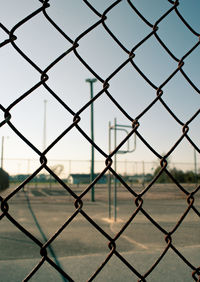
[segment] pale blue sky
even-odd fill
[[[12,117],[11,122],[41,151],[43,144],[43,130],[44,100],[47,99],[47,125],[46,140],[47,146],[73,122],[73,116],[64,109],[48,92],[44,87],[40,87],[11,110]],[[16,44],[43,70],[56,58],[71,47],[70,43],[56,31],[54,27],[48,22],[42,12],[17,29],[15,33],[17,37]],[[48,71],[49,78],[47,85],[76,113],[90,98],[89,85],[84,79],[93,76],[80,62],[72,52]],[[11,45],[5,45],[0,51],[1,66],[0,71],[0,89],[1,104],[6,108],[16,99],[40,81],[40,74],[21,57]],[[80,40],[77,51],[104,81],[107,77],[129,57],[113,40],[101,25]],[[143,110],[156,96],[156,92],[135,70],[129,63],[109,81],[110,85],[109,92],[127,112],[133,118],[137,117]],[[182,134],[182,128],[158,102],[155,106],[139,120],[140,124],[139,132],[159,154],[166,153]],[[51,6],[47,9],[47,13],[68,36],[73,40],[99,19],[81,0],[58,0],[50,2]],[[108,13],[106,24],[127,49],[131,50],[136,44],[152,31],[136,14],[130,7],[127,1],[122,1]],[[135,51],[134,62],[158,88],[177,67],[177,63],[170,57],[153,36]],[[179,72],[163,89],[164,93],[163,99],[171,109],[183,123],[187,122],[199,108],[199,95],[188,83]],[[189,31],[173,11],[170,15],[159,24],[158,35],[173,53],[179,59],[186,53],[198,42],[198,38]],[[130,121],[116,108],[104,93],[94,104],[94,110],[95,141],[107,154],[108,150],[108,122],[117,118],[118,123],[130,125]],[[47,154],[48,159],[83,160],[90,160],[90,144],[74,129],[69,133]],[[0,22],[10,30],[21,20],[42,5],[38,0],[8,0],[1,3],[0,16]],[[0,130],[0,136],[10,136],[5,141],[4,157],[12,159],[25,158],[38,158],[37,154],[25,144],[5,125]],[[168,1],[153,0],[149,1],[131,1],[152,25],[172,6]],[[200,30],[200,22],[199,18],[200,4],[199,0],[180,0],[179,11],[198,34]],[[183,69],[198,88],[199,82],[200,46],[186,58]],[[158,159],[137,139],[137,150],[133,153],[117,157],[121,160],[140,161],[154,161]],[[186,139],[179,146],[171,156],[171,162],[193,162],[193,149]],[[200,115],[190,125],[189,135],[199,148]],[[80,127],[90,136],[90,109],[88,108],[81,115]],[[101,14],[110,5],[116,1],[108,0],[91,0],[90,2]],[[98,82],[94,84],[94,96],[102,89],[102,83]],[[0,28],[0,43],[9,37],[6,33]],[[12,173],[16,172],[14,166],[5,162],[5,168]],[[105,159],[95,150],[95,157],[99,160]],[[118,140],[125,136],[119,133]]]

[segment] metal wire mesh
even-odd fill
[[[109,241],[108,248],[109,248],[108,255],[91,277],[87,281],[93,281],[110,260],[115,255],[132,273],[138,277],[139,281],[147,281],[148,277],[154,270],[170,250],[186,264],[191,269],[191,280],[200,281],[200,267],[194,264],[179,251],[173,241],[173,237],[176,232],[190,211],[193,211],[199,218],[200,214],[198,209],[195,205],[195,198],[200,188],[198,184],[192,191],[187,191],[169,172],[167,159],[181,143],[184,139],[189,142],[196,152],[200,153],[200,149],[188,134],[192,122],[200,114],[200,108],[186,121],[180,120],[163,98],[166,95],[163,89],[179,72],[192,89],[199,94],[200,90],[184,70],[184,65],[193,51],[199,47],[199,33],[194,30],[182,15],[179,10],[180,1],[175,1],[167,0],[171,5],[170,9],[166,11],[153,23],[149,22],[134,5],[134,1],[127,0],[131,12],[137,14],[137,16],[151,31],[138,42],[131,49],[127,49],[120,40],[112,31],[107,24],[110,12],[118,6],[123,0],[114,1],[108,8],[101,13],[87,0],[82,1],[91,11],[97,18],[96,22],[76,37],[72,39],[66,32],[59,27],[49,15],[47,10],[51,8],[51,0],[40,0],[41,6],[16,24],[10,30],[2,23],[0,23],[1,30],[5,33],[6,37],[0,44],[0,48],[6,48],[9,44],[40,76],[40,80],[22,95],[16,99],[6,108],[0,104],[0,110],[4,113],[4,117],[0,124],[2,128],[7,124],[15,134],[16,134],[37,154],[41,164],[27,179],[8,195],[4,198],[0,197],[1,205],[1,210],[0,221],[5,217],[19,230],[32,240],[40,249],[41,259],[38,263],[27,276],[24,281],[30,280],[46,261],[58,272],[69,281],[73,281],[73,278],[51,259],[48,254],[47,249],[78,215],[84,217],[86,221],[104,237]],[[62,226],[44,244],[21,225],[9,211],[9,202],[27,184],[44,169],[73,197],[75,210]],[[36,90],[41,87],[46,89],[51,96],[66,110],[66,113],[71,115],[73,122],[42,152],[36,147],[13,124],[11,111],[27,97],[33,95]],[[73,129],[77,130],[105,159],[105,167],[90,185],[79,195],[74,192],[72,188],[62,181],[59,176],[54,173],[48,165],[47,153],[65,136]],[[121,184],[124,190],[128,191],[135,200],[135,210],[119,232],[113,238],[95,222],[87,213],[84,209],[84,196],[90,192],[92,188],[106,172],[110,172]],[[91,104],[105,95],[129,121],[133,128],[126,137],[117,146],[109,155],[105,152],[94,142],[90,138],[79,125],[82,115],[91,105]],[[52,88],[48,85],[49,73],[56,65],[66,57],[73,55],[102,85],[102,89],[90,100],[76,112],[66,104]],[[118,240],[122,234],[135,219],[141,212],[147,220],[158,229],[165,239],[166,246],[161,254],[152,265],[145,273],[140,273],[135,266],[128,261],[118,250]],[[134,133],[136,134],[138,139],[160,160],[160,170],[151,182],[144,187],[143,191],[137,192],[127,184],[121,176],[112,168],[113,157]],[[51,62],[45,69],[41,69],[18,45],[18,39],[16,35],[16,31],[25,25],[39,14],[43,16],[44,20],[56,30],[64,39],[70,47]],[[152,188],[157,180],[165,172],[185,197],[185,210],[175,225],[171,230],[166,230],[157,222],[150,215],[143,206],[145,201],[144,197]],[[155,92],[155,98],[136,116],[130,116],[122,106],[117,101],[109,90],[110,82],[126,65],[130,65]],[[89,63],[80,55],[79,51],[80,41],[89,34],[95,31],[99,26],[103,27],[105,31],[113,41],[126,55],[124,62],[105,78],[101,77]],[[166,154],[162,156],[157,152],[139,131],[143,116],[147,114],[156,103],[160,103],[177,124],[182,127],[182,134]],[[157,41],[167,54],[178,66],[158,85],[154,84],[135,62],[134,60],[140,47],[153,37]],[[176,56],[167,46],[158,35],[158,29],[162,22],[168,18],[171,13],[175,13],[181,22],[196,38],[196,42],[193,47],[189,50],[180,58]]]

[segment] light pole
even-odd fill
[[[94,179],[94,147],[91,143],[91,165],[90,178],[90,182],[92,183]],[[93,143],[94,141],[94,114],[93,101],[91,104],[91,139]],[[98,80],[94,78],[92,79],[87,78],[89,79],[86,79],[86,82],[90,83],[90,98],[93,99],[93,83],[94,83]],[[94,202],[95,200],[95,194],[94,187],[92,187],[91,190],[91,201]]]

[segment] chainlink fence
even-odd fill
[[[197,204],[200,185],[196,184],[190,189],[178,182],[168,169],[168,159],[185,141],[191,145],[196,154],[200,154],[200,150],[197,144],[188,133],[191,125],[199,116],[200,108],[196,111],[186,120],[180,119],[164,99],[167,93],[163,90],[180,74],[187,84],[196,94],[200,95],[200,91],[188,73],[184,70],[184,66],[190,61],[191,54],[200,48],[199,34],[184,17],[179,10],[182,2],[168,0],[169,8],[157,17],[156,21],[150,23],[131,0],[107,1],[108,7],[101,13],[91,1],[83,0],[78,2],[89,10],[97,20],[76,37],[72,38],[69,32],[58,25],[50,15],[52,0],[39,0],[37,9],[28,14],[13,25],[11,29],[1,22],[0,27],[4,37],[0,44],[0,51],[12,48],[36,72],[40,75],[40,79],[27,90],[16,98],[6,107],[1,103],[0,108],[4,115],[0,124],[2,130],[6,125],[37,155],[40,163],[37,168],[28,178],[5,197],[0,197],[1,205],[0,226],[4,224],[5,218],[21,232],[31,240],[38,248],[41,258],[25,277],[24,282],[33,279],[46,262],[59,273],[65,281],[74,281],[73,277],[55,260],[53,260],[51,246],[62,234],[78,216],[82,216],[108,243],[108,250],[107,255],[101,262],[91,277],[87,277],[90,282],[97,278],[113,257],[117,257],[138,281],[148,281],[151,275],[163,260],[167,253],[171,252],[187,266],[191,274],[191,281],[200,281],[200,266],[194,263],[178,249],[173,239],[186,217],[192,212],[199,218],[200,214]],[[74,202],[74,211],[57,230],[54,235],[48,238],[43,235],[43,241],[39,239],[21,224],[15,217],[15,213],[9,211],[10,201],[16,197],[32,179],[39,174],[43,169],[70,195]],[[78,131],[82,136],[104,159],[104,167],[95,179],[79,195],[70,185],[65,183],[51,168],[48,164],[48,159],[47,155],[55,146],[59,146],[59,142],[73,130]],[[15,126],[12,121],[16,107],[26,99],[31,98],[37,90],[43,88],[66,112],[66,116],[71,116],[72,123],[63,130],[44,151],[39,150],[23,133],[20,129]],[[84,200],[101,178],[109,172],[120,183],[122,190],[127,192],[134,200],[131,206],[134,210],[129,218],[113,237],[97,223],[87,212],[84,208]],[[117,108],[132,127],[127,136],[109,153],[101,149],[98,142],[95,143],[79,124],[83,115],[93,103],[105,97]],[[64,60],[73,57],[101,84],[101,90],[76,111],[64,101],[48,82],[51,77],[51,71]],[[137,218],[141,214],[156,228],[165,241],[165,247],[152,265],[147,267],[145,272],[140,272],[134,262],[127,259],[118,249],[118,241],[130,225],[134,223]],[[130,186],[114,169],[113,160],[115,155],[134,134],[153,155],[160,160],[160,169],[152,181],[144,186],[142,190],[134,189],[134,185]],[[23,35],[23,31],[18,38],[17,31],[27,26],[37,16],[41,16],[43,22],[51,26],[53,34],[58,33],[69,47],[52,60],[50,64],[42,70],[39,60],[32,60],[31,49],[28,56],[18,41]],[[169,230],[152,217],[150,213],[145,209],[145,197],[153,188],[156,182],[165,173],[172,181],[176,189],[180,191],[185,200],[184,209],[179,219],[173,227]],[[100,26],[105,33],[127,58],[106,77],[102,77],[88,61],[78,52],[83,40],[91,33],[94,34]],[[140,75],[150,91],[154,90],[155,96],[140,112],[137,116],[130,115],[117,100],[113,92],[109,88],[115,78],[127,65]],[[177,125],[182,128],[182,133],[164,156],[158,152],[140,130],[144,118],[156,104],[161,105]],[[173,63],[177,66],[171,73],[166,75],[164,80],[156,85],[135,61],[140,48],[153,38]],[[126,2],[130,12],[134,14],[143,25],[150,30],[145,36],[140,33],[140,40],[129,49],[120,41],[120,36],[116,36],[107,23],[112,12],[119,7],[122,2]],[[172,14],[176,16],[179,22],[196,40],[195,44],[180,57],[174,54],[158,34],[159,28],[165,28],[164,24]],[[95,53],[99,57],[104,61],[104,54]],[[32,210],[28,197],[25,191],[30,210]],[[70,1],[66,1],[68,9],[70,10]],[[78,9],[77,14],[77,19],[82,10]],[[12,66],[1,66],[1,68],[12,68]],[[32,42],[37,46],[41,42]],[[48,55],[48,49],[44,53]],[[1,92],[1,96],[7,94]],[[35,224],[38,225],[36,217]],[[9,82],[12,83],[12,76]],[[130,104],[131,101],[124,101]]]

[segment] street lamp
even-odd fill
[[[90,177],[90,181],[91,183],[94,179],[94,147],[91,143],[91,168]],[[93,122],[94,117],[94,113],[93,102],[91,104],[91,139],[93,143],[94,141],[94,120]],[[86,82],[90,83],[90,98],[93,99],[93,83],[94,83],[98,80],[94,78],[92,79],[86,79]],[[93,202],[95,201],[94,188],[93,186],[91,189],[91,201]]]

